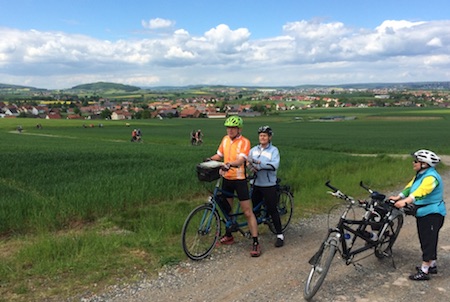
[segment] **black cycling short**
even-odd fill
[[[224,190],[223,194],[225,194],[227,198],[228,197],[232,197],[231,194],[234,194],[235,191],[237,195],[240,202],[241,201],[250,200],[249,190],[248,187],[247,180],[229,180],[224,178],[223,181],[222,186],[222,190]]]

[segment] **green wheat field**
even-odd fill
[[[92,289],[92,284],[97,284],[98,290],[118,280],[131,280],[139,274],[155,274],[161,266],[187,261],[180,244],[180,231],[185,218],[192,209],[206,200],[211,184],[198,182],[194,167],[205,158],[214,154],[221,139],[226,132],[222,120],[208,119],[185,119],[106,121],[17,119],[0,119],[0,152],[2,161],[0,175],[0,301],[26,301],[68,297]],[[293,189],[295,202],[294,221],[322,212],[338,201],[329,197],[324,183],[328,180],[354,197],[365,197],[366,192],[358,186],[361,179],[372,188],[381,191],[401,188],[412,175],[411,158],[390,156],[392,154],[405,155],[423,147],[444,155],[450,155],[450,109],[424,108],[338,108],[292,111],[256,118],[244,118],[244,135],[250,139],[254,146],[257,142],[257,127],[270,124],[274,131],[273,142],[281,152],[281,164],[278,176]],[[201,128],[204,135],[204,145],[190,146],[190,131]],[[143,135],[143,143],[130,143],[131,131],[139,127]],[[333,116],[345,117],[344,121],[330,121]],[[23,128],[22,134],[16,130],[20,124]],[[438,169],[442,171],[448,167],[441,165]],[[83,124],[95,126],[85,128]],[[39,123],[42,129],[35,127]]]

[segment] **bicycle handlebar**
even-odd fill
[[[374,191],[364,184],[362,180],[360,183],[360,186],[368,191],[371,195],[371,197],[378,200],[386,203],[391,206],[395,205],[395,201],[389,199],[383,194],[377,193],[379,192]]]
[[[385,195],[372,190],[368,186],[363,183],[363,181],[360,181],[360,186],[370,193],[372,199],[377,200],[386,204],[392,207],[394,207],[395,201],[387,199]],[[328,192],[332,195],[336,197],[353,203],[355,202],[354,198],[347,195],[343,193],[337,188],[333,186],[330,184],[330,180],[329,180],[324,184],[328,187],[334,191],[332,192]],[[396,210],[399,210],[404,213],[404,208],[402,208]],[[365,201],[361,202],[360,200],[360,204],[363,204],[367,202]]]
[[[249,158],[248,161],[249,164],[253,166],[251,167],[255,167],[255,165],[257,165],[261,163],[261,162],[251,158]],[[275,167],[270,164],[267,164],[272,167],[268,168],[263,168],[257,170],[259,171],[274,171],[276,170]]]
[[[352,203],[356,203],[355,202],[354,198],[349,196],[345,194],[335,187],[330,184],[330,180],[329,180],[324,184],[328,187],[334,191],[332,192],[328,192],[332,195],[338,198],[343,199]]]
[[[335,192],[340,191],[338,189],[334,187],[330,184],[330,180],[329,180],[324,184]]]
[[[371,194],[375,192],[372,190],[363,183],[363,181],[360,181],[360,186],[366,190],[370,193],[371,193]]]

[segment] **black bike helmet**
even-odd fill
[[[269,126],[265,125],[267,126],[262,126],[258,128],[258,134],[262,133],[266,133],[270,136],[274,135],[272,130]]]

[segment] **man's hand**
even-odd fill
[[[227,171],[231,168],[231,164],[229,163],[225,163],[221,168],[221,170],[226,171]]]

